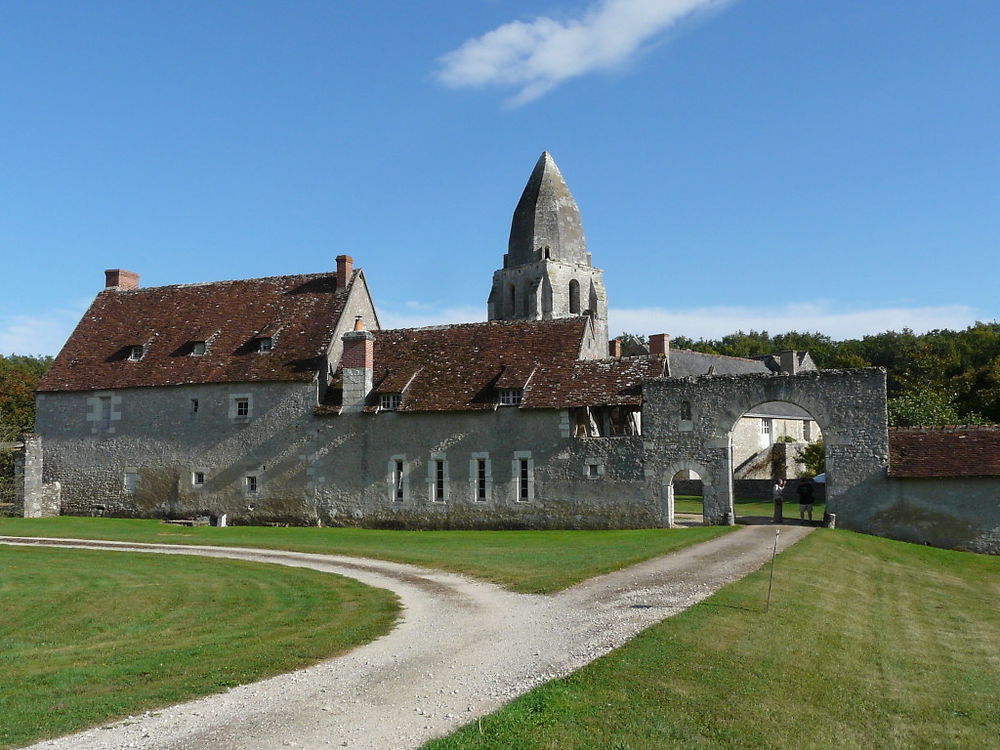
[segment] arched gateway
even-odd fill
[[[880,368],[811,371],[792,375],[784,374],[709,375],[697,377],[652,379],[643,383],[644,403],[645,476],[658,478],[665,502],[671,480],[678,467],[698,466],[704,468],[704,519],[707,524],[723,524],[733,509],[731,430],[740,416],[761,403],[780,401],[795,404],[811,414],[822,431],[826,447],[827,473],[827,509],[834,513],[849,513],[852,507],[865,503],[867,494],[885,481],[888,464],[888,440],[885,372]]]

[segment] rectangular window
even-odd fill
[[[206,342],[202,341],[196,341],[192,343],[191,356],[202,356],[206,353],[207,349]]]
[[[272,351],[273,347],[273,339],[269,337],[265,337],[257,339],[257,348],[258,352],[262,353],[266,353]]]
[[[129,352],[129,360],[134,361],[138,361],[142,359],[144,354],[144,346],[140,345],[135,345],[130,347]]]
[[[400,406],[402,394],[398,393],[386,393],[380,395],[380,408],[383,410],[396,410]]]
[[[236,398],[236,417],[249,417],[249,399],[245,398]]]
[[[393,500],[397,502],[403,502],[405,498],[404,477],[404,461],[401,459],[393,459],[392,483],[393,491]]]
[[[197,487],[204,485],[205,481],[205,476],[204,472],[198,471],[194,471],[192,474],[192,485]]]
[[[689,401],[683,401],[681,405],[681,415],[680,417],[682,421],[691,421],[692,417],[691,406]]]
[[[253,494],[257,493],[258,489],[258,480],[257,476],[253,475],[247,475],[245,478],[245,489],[248,494]]]
[[[476,460],[477,471],[476,476],[476,493],[475,500],[482,502],[487,501],[487,459],[480,458]]]
[[[761,423],[760,430],[762,435],[772,435],[772,419],[768,418],[762,418]]]
[[[432,461],[434,476],[432,487],[432,500],[435,502],[445,502],[445,461],[440,459],[436,459]]]
[[[599,464],[595,463],[591,463],[587,465],[587,476],[591,478],[597,478],[600,477]]]
[[[111,424],[112,401],[111,397],[104,397],[100,397],[98,426],[100,430],[107,431],[111,428]]]
[[[499,391],[499,404],[502,406],[512,406],[519,405],[522,401],[523,393],[523,389],[517,388],[504,388]]]
[[[535,496],[534,485],[534,464],[530,451],[516,451],[513,456],[512,467],[513,499],[518,502],[525,502],[533,500]]]
[[[135,492],[138,484],[138,473],[134,471],[126,471],[124,474],[124,481],[123,485],[125,492],[131,494]]]
[[[191,399],[191,414],[197,414],[199,410],[199,399]]]

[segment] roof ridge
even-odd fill
[[[244,279],[228,279],[212,281],[183,283],[141,287],[134,289],[112,289],[107,287],[101,290],[102,292],[112,290],[117,294],[130,293],[140,293],[145,291],[213,286],[228,284],[269,281],[285,279],[317,278],[327,276],[336,276],[336,271],[324,272],[301,274],[291,274],[262,277],[256,277]]]

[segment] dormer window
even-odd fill
[[[273,347],[273,339],[270,337],[262,337],[257,339],[257,351],[260,353],[266,353],[272,351]]]
[[[142,359],[144,355],[144,346],[140,345],[134,345],[129,348],[128,360],[133,361],[138,361]]]
[[[380,395],[380,409],[388,411],[391,410],[397,410],[401,403],[402,393],[385,393]]]
[[[499,390],[499,405],[504,406],[515,406],[521,404],[523,395],[523,389],[519,388],[504,388]]]
[[[207,345],[205,341],[194,341],[191,345],[191,356],[204,356],[207,350]]]

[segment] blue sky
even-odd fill
[[[0,5],[0,231],[5,284],[0,307],[0,352],[55,353],[103,282],[103,269],[120,266],[140,273],[144,286],[332,270],[336,254],[350,253],[364,269],[387,327],[483,319],[492,271],[501,264],[513,209],[538,154],[550,150],[578,200],[595,265],[604,268],[613,330],[711,337],[739,329],[819,330],[840,338],[907,326],[920,330],[996,319],[1000,238],[1000,4],[993,0],[812,0],[509,0],[337,2],[6,2]]]

